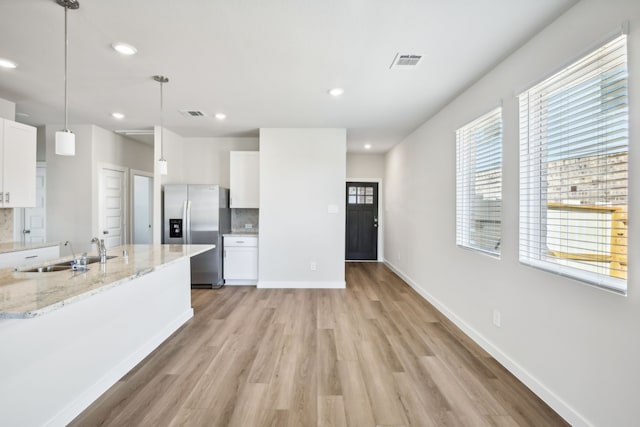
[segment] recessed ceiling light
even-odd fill
[[[334,89],[330,89],[328,93],[333,96],[336,97],[341,96],[344,92],[345,91],[341,88],[332,88]]]
[[[215,118],[219,120],[223,120],[227,118],[226,114],[222,113],[217,113],[216,115],[215,113]]]
[[[14,62],[7,59],[1,58],[0,59],[0,67],[9,69],[13,69],[17,68],[17,64]]]
[[[372,148],[372,145],[370,144],[366,144],[365,143],[364,148],[368,150]]]
[[[122,55],[126,55],[128,56],[133,55],[137,53],[137,49],[133,46],[129,44],[120,42],[117,42],[112,44],[112,48]]]
[[[123,113],[115,112],[114,112],[111,114],[113,118],[120,120],[124,118],[125,117]]]

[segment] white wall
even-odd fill
[[[58,242],[70,240],[76,253],[93,250],[90,244],[91,237],[98,235],[98,204],[99,196],[98,183],[99,165],[103,163],[141,170],[152,171],[153,147],[144,144],[92,125],[71,126],[71,130],[76,134],[76,156],[60,156],[55,154],[55,133],[61,126],[54,125],[44,127],[46,138],[47,185],[47,241]],[[61,247],[61,255],[70,255],[69,248]]]
[[[458,97],[387,154],[385,180],[387,220],[385,254],[389,263],[460,326],[574,425],[619,426],[636,426],[640,415],[638,400],[640,345],[637,328],[640,323],[640,278],[633,263],[630,268],[628,297],[612,294],[581,283],[521,265],[518,261],[518,111],[516,92],[549,75],[629,20],[631,31],[629,40],[631,157],[630,162],[630,217],[635,218],[640,210],[640,196],[634,171],[640,169],[640,158],[634,150],[640,135],[640,117],[637,112],[640,101],[640,2],[628,0],[580,2]],[[503,227],[502,260],[495,259],[455,246],[455,129],[501,103],[503,107],[504,132],[503,153]],[[630,225],[629,260],[639,260],[640,236],[633,221]],[[492,326],[492,309],[499,309],[502,314],[502,328]]]
[[[259,138],[238,137],[216,138],[185,138],[166,129],[164,134],[166,142],[164,149],[164,156],[168,163],[168,175],[156,181],[157,187],[154,191],[154,224],[158,223],[161,227],[161,217],[162,207],[160,197],[162,186],[167,183],[174,184],[218,184],[229,189],[229,151],[254,151],[259,149]],[[160,127],[155,127],[154,140],[159,142],[155,146],[155,159],[160,159]],[[160,234],[154,235],[155,243],[161,243],[161,228],[156,227]]]
[[[344,258],[346,154],[346,129],[260,129],[260,203],[259,276],[258,287],[345,287]],[[329,204],[337,208],[337,213],[328,213]],[[312,272],[309,265],[316,262],[317,270]]]
[[[189,138],[183,137],[179,145],[168,143],[165,149],[165,157],[169,163],[169,174],[166,182],[175,183],[193,183],[216,184],[229,188],[229,151],[256,151],[259,147],[258,138]]]
[[[384,186],[385,166],[385,154],[348,153],[346,160],[346,169],[347,181],[378,182],[378,188],[378,261],[384,261],[384,243],[385,221],[385,214],[384,210],[385,202]]]
[[[346,173],[348,179],[357,178],[372,178],[383,179],[385,174],[385,154],[379,154],[347,153],[346,162]]]
[[[0,118],[8,119],[14,121],[16,118],[15,114],[16,110],[16,103],[0,98]]]
[[[92,126],[92,231],[92,236],[102,236],[99,227],[99,201],[100,193],[99,182],[100,170],[102,166],[106,165],[149,172],[153,172],[153,146],[145,144],[96,126]],[[130,204],[130,184],[127,180],[128,185],[126,199],[127,222],[131,227],[129,216]],[[129,174],[125,172],[125,179],[129,178]],[[129,238],[131,233],[127,233],[127,243]]]
[[[93,130],[91,125],[73,126],[69,127],[76,135],[76,156],[60,156],[55,154],[55,132],[61,129],[60,125],[45,126],[46,132],[47,192],[46,203],[47,225],[47,241],[64,243],[67,239],[71,242],[76,253],[88,250],[92,234],[92,141]],[[61,246],[61,256],[70,255],[70,248]]]

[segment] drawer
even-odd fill
[[[52,247],[47,247],[9,252],[9,253],[0,254],[0,268],[8,268],[23,265],[37,263],[52,259],[59,257],[59,246],[50,246]]]
[[[224,236],[224,247],[258,247],[258,236]]]

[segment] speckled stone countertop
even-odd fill
[[[60,243],[33,243],[11,242],[4,242],[0,244],[0,254],[13,252],[25,250],[35,249],[47,247],[58,246]]]
[[[126,245],[107,250],[108,256],[116,255],[116,257],[108,260],[106,264],[94,263],[89,265],[89,270],[84,272],[74,272],[70,270],[54,272],[32,273],[16,271],[12,268],[0,270],[0,319],[30,318],[44,314],[98,293],[123,284],[143,275],[160,269],[164,266],[184,258],[194,256],[214,248],[214,245]],[[65,257],[58,260],[51,260],[45,263],[34,264],[33,267],[53,264],[64,261],[69,261],[72,257]],[[125,248],[128,252],[128,259],[123,258]]]

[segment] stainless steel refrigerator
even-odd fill
[[[164,185],[163,234],[163,244],[212,244],[216,245],[215,249],[191,258],[191,283],[193,287],[205,286],[218,287],[223,286],[222,257],[222,236],[231,230],[231,218],[229,206],[229,190],[218,185],[174,184]]]

